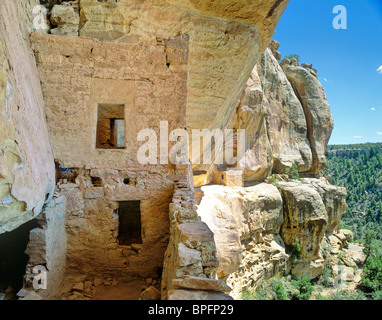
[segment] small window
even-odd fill
[[[118,215],[119,217],[119,224],[118,241],[120,245],[142,244],[141,229],[141,218],[140,201],[124,201],[119,203]]]
[[[102,187],[102,179],[98,177],[91,177],[92,185],[95,187]]]
[[[125,148],[125,126],[124,105],[98,105],[97,131],[96,140],[96,148],[105,149],[120,149]]]

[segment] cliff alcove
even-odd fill
[[[317,278],[323,271],[322,244],[337,231],[340,217],[346,210],[346,190],[331,185],[319,174],[326,164],[325,150],[334,124],[324,91],[313,68],[288,61],[279,62],[278,44],[271,39],[278,21],[289,0],[253,1],[249,4],[242,1],[141,1],[87,0],[67,1],[5,0],[0,3],[0,237],[6,238],[19,227],[28,229],[27,221],[37,220],[41,228],[29,230],[29,243],[24,242],[28,234],[15,236],[25,247],[30,259],[21,263],[15,288],[20,299],[124,299],[198,299],[227,300],[239,297],[249,284],[254,288],[263,280],[278,274],[308,275],[312,279]],[[220,143],[214,138],[212,151],[231,152],[231,158],[222,163],[198,164],[198,156],[191,152],[187,163],[173,163],[164,157],[178,141],[168,133],[180,129],[189,133],[195,130],[231,130],[231,143]],[[143,163],[138,156],[145,140],[138,137],[143,132],[150,132],[146,137],[165,137],[157,154]],[[36,266],[44,266],[47,287],[33,287]],[[46,7],[48,14],[37,26],[33,9],[40,4]],[[239,132],[245,128],[245,155],[239,159]],[[297,240],[302,246],[298,260],[291,259],[292,246]],[[302,180],[291,179],[285,172],[296,169]],[[225,10],[228,2],[238,10]],[[167,132],[161,127],[161,121],[168,123]],[[7,254],[1,256],[2,262],[11,257]],[[21,272],[24,285],[20,289]]]

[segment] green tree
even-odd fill
[[[366,289],[372,292],[382,291],[382,255],[377,255],[379,256],[369,256],[365,263],[363,267],[362,284]]]
[[[313,287],[308,277],[303,277],[299,280],[292,280],[292,285],[296,288],[298,292],[296,296],[297,299],[300,300],[309,300],[312,294],[314,288]]]

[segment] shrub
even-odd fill
[[[382,300],[382,291],[376,291],[372,293],[372,300]]]
[[[242,300],[256,300],[254,295],[246,289],[244,290],[243,291],[241,297]]]
[[[313,289],[314,289],[308,277],[303,277],[299,280],[292,280],[292,284],[298,291],[298,292],[295,298],[296,298],[299,300],[309,300],[312,294]]]
[[[297,164],[294,163],[292,166],[292,168],[286,168],[284,173],[288,175],[290,179],[298,180],[299,181],[304,181],[300,178],[299,174]]]
[[[282,281],[274,279],[273,281],[272,279],[271,285],[272,289],[271,294],[273,298],[273,300],[288,300],[287,294],[283,284]]]
[[[291,59],[295,58],[299,64],[300,62],[300,56],[296,54],[291,54],[284,57],[287,59]]]
[[[374,291],[381,291],[382,289],[382,255],[377,255],[379,256],[369,256],[365,263],[363,267],[362,284],[366,289],[373,292]]]
[[[297,238],[294,243],[292,245],[293,248],[291,253],[291,257],[293,261],[297,260],[299,258],[301,250],[301,246]]]
[[[327,262],[326,264],[325,262],[323,271],[318,281],[318,283],[324,286],[325,287],[331,287],[332,285],[331,276],[332,278],[332,271],[330,266]]]

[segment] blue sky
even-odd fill
[[[382,67],[380,72],[376,71],[382,66],[382,0],[290,0],[287,8],[278,25],[273,39],[280,41],[280,50],[282,57],[291,54],[298,54],[302,62],[312,64],[318,71],[319,79],[325,89],[334,119],[334,129],[329,144],[339,144],[373,142],[382,142]],[[347,12],[347,29],[336,30],[333,26],[333,20],[338,14],[333,13],[333,8],[337,5],[343,5]]]

